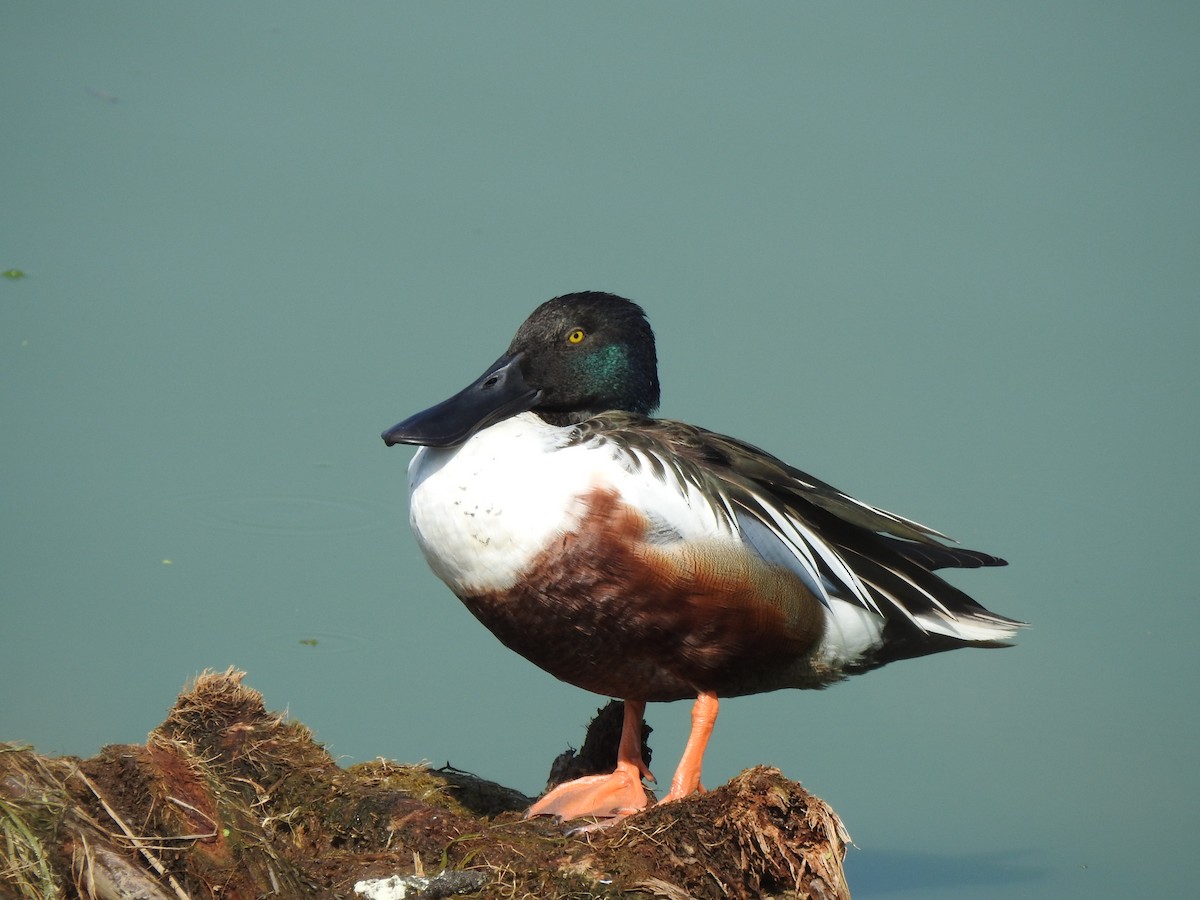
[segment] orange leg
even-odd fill
[[[717,716],[719,705],[717,696],[711,692],[700,692],[692,709],[692,728],[680,762],[673,777],[670,790],[659,802],[664,803],[684,798],[695,792],[704,790],[700,782],[703,756]]]
[[[623,725],[616,768],[611,775],[586,776],[557,786],[531,806],[525,816],[554,815],[564,820],[586,817],[613,819],[619,818],[646,807],[647,799],[642,783],[642,777],[654,780],[641,755],[642,725],[645,701],[625,700]]]

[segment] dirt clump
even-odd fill
[[[428,897],[571,898],[642,896],[668,898],[849,898],[842,867],[848,836],[832,809],[774,769],[756,766],[708,793],[640,812],[610,826],[582,832],[548,819],[523,819],[530,797],[459,770],[377,760],[341,769],[303,725],[266,710],[261,694],[242,683],[243,673],[232,671],[198,676],[144,745],[111,745],[90,759],[42,757],[30,748],[0,743],[0,898],[141,898],[145,900],[246,900],[274,896],[290,898]]]

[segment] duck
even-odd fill
[[[1009,646],[1023,622],[994,613],[934,573],[937,569],[1004,566],[1000,557],[949,545],[946,534],[854,498],[747,442],[686,423],[652,416],[661,402],[655,337],[642,306],[613,293],[586,291],[561,295],[539,305],[518,329],[506,352],[461,391],[382,432],[386,445],[418,445],[408,468],[409,518],[416,542],[432,571],[499,641],[549,674],[586,691],[624,701],[623,725],[614,770],[558,785],[535,802],[526,815],[613,822],[649,806],[645,782],[654,780],[641,751],[646,703],[692,700],[691,729],[669,788],[657,803],[669,803],[702,791],[702,760],[723,699],[784,689],[819,689],[892,662],[960,648]]]

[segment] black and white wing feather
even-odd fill
[[[678,480],[683,494],[689,485],[711,502],[717,511],[765,560],[790,568],[827,607],[844,601],[881,616],[886,623],[886,656],[871,665],[970,643],[995,645],[1009,641],[1022,623],[994,614],[934,573],[934,569],[1006,565],[1005,560],[985,553],[945,546],[946,535],[919,523],[864,503],[744,442],[682,423],[614,411],[577,425],[575,440],[615,442],[639,465],[648,460],[661,478]]]

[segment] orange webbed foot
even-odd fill
[[[526,814],[527,818],[539,815],[553,815],[563,820],[590,817],[606,820],[610,824],[647,806],[648,800],[642,782],[643,777],[654,780],[641,755],[644,701],[626,699],[624,709],[622,731],[615,771],[608,775],[596,775],[586,776],[557,786],[532,805]]]
[[[564,820],[589,817],[614,821],[646,807],[648,802],[641,780],[641,766],[627,761],[621,761],[614,772],[608,775],[587,776],[557,786],[531,806],[526,814],[527,818],[539,815],[552,815]]]
[[[697,793],[703,794],[707,792],[704,786],[697,781],[693,788],[682,787],[677,790],[674,785],[663,797],[658,800],[658,804],[662,804],[671,802],[682,799]]]

